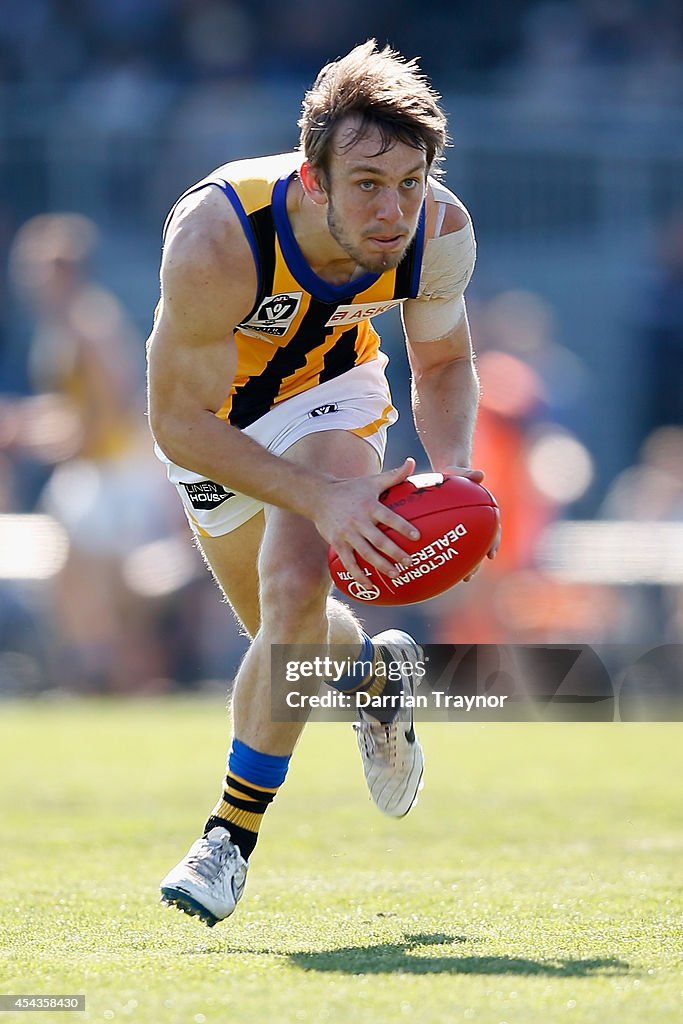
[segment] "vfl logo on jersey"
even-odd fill
[[[284,293],[264,298],[251,318],[238,326],[242,328],[250,328],[258,332],[280,337],[284,336],[291,325],[301,304],[302,292]]]
[[[185,488],[190,503],[195,510],[210,510],[217,507],[229,498],[234,496],[234,492],[229,491],[220,484],[210,481],[205,481],[198,483],[185,483],[181,485]]]
[[[339,305],[326,324],[327,327],[357,323],[371,318],[385,312],[399,304],[403,300],[389,300],[385,302],[343,305]]]
[[[309,417],[313,418],[337,412],[339,407],[337,403],[329,403],[315,408],[308,413]]]

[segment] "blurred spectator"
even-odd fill
[[[589,374],[578,356],[558,340],[558,325],[556,312],[542,296],[529,290],[515,289],[500,292],[492,297],[481,310],[478,328],[478,346],[481,353],[492,349],[503,352],[527,365],[537,377],[534,416],[540,415],[573,431],[577,431],[584,419],[586,408],[591,395]],[[499,394],[504,390],[504,383],[501,379]]]
[[[638,463],[619,474],[613,483],[601,507],[601,514],[605,519],[637,521],[645,523],[668,522],[683,523],[683,427],[663,426],[652,432],[642,445]],[[651,585],[630,588],[629,597],[632,610],[633,626],[631,637],[648,637],[654,635],[673,642],[679,642],[683,633],[683,585]]]
[[[113,456],[125,448],[132,430],[135,396],[141,385],[140,368],[135,366],[134,349],[139,342],[120,305],[111,293],[91,279],[91,264],[98,238],[96,225],[84,216],[69,213],[38,216],[26,223],[16,235],[10,256],[11,279],[18,295],[32,314],[34,327],[29,359],[31,382],[36,392],[62,398],[61,407],[72,428],[70,455],[96,459]]]
[[[151,454],[143,412],[141,341],[115,297],[92,277],[90,266],[97,238],[96,226],[85,217],[70,213],[43,215],[28,221],[17,234],[10,255],[12,282],[35,322],[28,361],[35,396],[9,404],[5,418],[13,427],[5,432],[6,448],[55,466],[38,504],[65,528],[70,542],[68,559],[54,581],[54,631],[62,640],[60,671],[64,680],[85,689],[131,689],[145,679],[161,674],[152,630],[144,628],[145,610],[126,587],[120,572],[121,559],[132,545],[155,536],[166,525],[157,504],[157,485],[163,486],[163,476]]]
[[[484,351],[478,362],[482,392],[473,459],[473,464],[484,468],[487,483],[498,500],[505,531],[505,541],[499,552],[501,565],[491,565],[496,575],[504,574],[513,567],[528,565],[533,557],[533,544],[538,533],[550,516],[550,504],[534,483],[529,472],[527,434],[537,415],[543,399],[542,384],[536,373],[518,358],[500,350]]]
[[[472,464],[485,470],[485,481],[500,505],[503,535],[495,562],[485,564],[469,585],[458,588],[443,600],[440,640],[490,643],[556,636],[558,632],[565,641],[585,628],[589,587],[562,591],[561,586],[545,580],[534,571],[536,545],[545,528],[585,492],[592,479],[592,464],[588,451],[566,424],[573,424],[586,391],[588,376],[579,359],[555,339],[555,319],[552,310],[539,296],[527,291],[501,292],[472,314],[481,386],[481,397]],[[567,613],[568,606],[576,609],[573,617]]]
[[[576,435],[581,423],[589,390],[589,376],[579,357],[558,341],[556,315],[548,303],[532,291],[512,290],[496,294],[479,310],[477,328],[478,363],[482,385],[481,416],[475,444],[475,456],[487,470],[487,478],[506,504],[510,550],[505,567],[530,565],[533,559],[533,543],[543,525],[581,497],[593,479],[590,455]]]
[[[602,505],[601,512],[606,519],[652,521],[683,521],[683,427],[673,426],[663,426],[651,433],[642,445],[639,462],[621,473],[614,481]]]
[[[68,554],[61,569],[43,589],[52,588],[52,601],[44,625],[45,635],[51,637],[51,683],[83,691],[137,692],[197,683],[231,673],[244,645],[241,637],[221,631],[208,635],[222,597],[205,572],[198,554],[187,543],[187,522],[177,503],[169,501],[164,469],[155,457],[144,413],[143,343],[117,299],[94,278],[91,265],[98,234],[93,222],[78,214],[45,214],[28,221],[17,234],[11,250],[11,279],[34,323],[28,363],[34,395],[0,403],[0,448],[7,452],[3,481],[8,508],[13,501],[13,469],[29,458],[52,469],[36,507],[59,523],[68,537]],[[11,610],[17,623],[16,605],[7,605],[5,617],[0,603],[0,631]]]

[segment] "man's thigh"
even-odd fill
[[[237,616],[251,637],[255,636],[261,622],[258,571],[259,560],[263,549],[262,565],[272,565],[283,553],[298,565],[311,564],[325,567],[326,546],[311,520],[275,506],[266,506],[267,526],[262,511],[233,531],[220,537],[200,537],[198,542],[208,564]],[[300,464],[313,466],[340,478],[375,474],[381,471],[379,455],[369,443],[350,432],[334,430],[311,434],[296,442],[281,457]]]

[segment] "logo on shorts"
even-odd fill
[[[308,417],[317,417],[337,412],[339,408],[338,403],[329,403],[315,408],[308,413]]]
[[[375,601],[380,594],[380,590],[375,584],[363,585],[355,581],[350,584],[348,589],[350,594],[355,598],[362,601]]]
[[[185,483],[181,485],[185,488],[190,503],[195,510],[206,511],[217,507],[229,498],[234,496],[234,492],[229,491],[220,484],[210,481],[205,481],[198,483]]]
[[[302,291],[292,293],[283,293],[273,296],[269,296],[262,300],[254,314],[246,321],[238,326],[279,337],[284,336],[291,325],[298,311],[302,297]]]

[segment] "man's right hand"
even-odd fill
[[[322,485],[317,513],[312,517],[316,527],[323,538],[339,555],[347,571],[361,584],[367,584],[367,578],[357,562],[356,553],[387,576],[399,575],[396,563],[407,568],[413,559],[380,529],[380,525],[391,528],[408,539],[417,540],[421,534],[415,527],[380,502],[378,497],[389,488],[403,481],[415,471],[415,459],[407,458],[402,466],[376,475],[346,479],[328,480]]]

